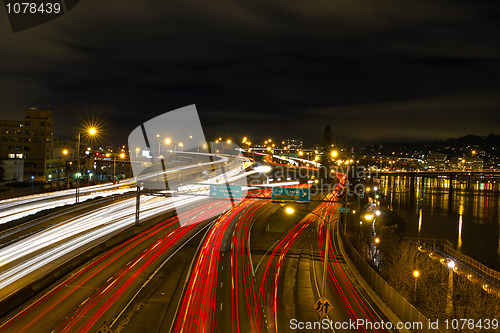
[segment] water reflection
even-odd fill
[[[379,188],[385,202],[405,219],[407,224],[405,234],[412,236],[416,236],[447,239],[454,244],[456,248],[489,266],[500,271],[500,186],[499,182],[482,182],[462,180],[453,182],[453,190],[450,192],[450,180],[446,178],[415,178],[412,186],[412,177],[391,177],[385,176],[381,178]]]

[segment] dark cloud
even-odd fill
[[[50,105],[56,116],[56,134],[68,135],[79,118],[74,115],[91,109],[101,112],[113,129],[111,136],[124,141],[127,133],[140,122],[172,109],[195,103],[208,133],[229,132],[253,135],[294,135],[316,140],[325,122],[330,122],[340,135],[359,140],[379,140],[389,138],[419,139],[499,132],[498,99],[500,66],[498,37],[500,26],[494,18],[500,6],[496,1],[388,0],[235,1],[223,0],[216,3],[196,0],[146,1],[83,1],[66,15],[39,27],[13,34],[5,20],[0,25],[0,118],[19,118],[25,107]]]

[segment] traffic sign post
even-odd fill
[[[310,202],[310,188],[303,188],[281,187],[274,187],[272,191],[272,200],[279,201],[285,201],[306,202]]]
[[[217,198],[242,198],[242,186],[238,185],[232,185],[224,184],[220,185],[212,184],[210,186],[210,197]]]
[[[320,299],[316,301],[313,305],[314,310],[317,312],[320,317],[323,317],[333,310],[333,307],[329,301],[325,297],[321,297]]]
[[[104,323],[96,332],[97,333],[113,333],[113,332],[108,326],[105,322]]]

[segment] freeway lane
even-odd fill
[[[330,320],[337,322],[347,322],[350,320],[354,321],[361,319],[373,323],[382,321],[387,322],[388,320],[381,309],[376,306],[362,289],[355,279],[340,250],[340,246],[337,241],[332,241],[332,236],[329,237],[329,248],[325,297],[331,301],[334,309],[327,317]],[[317,242],[313,248],[320,259],[312,262],[310,274],[315,282],[313,289],[316,301],[323,295],[322,288],[324,269],[325,233],[328,226],[322,219],[316,218],[317,231]],[[336,221],[335,205],[328,205],[319,215],[323,217],[330,213],[332,223],[330,226],[334,231],[329,234],[334,236],[338,223],[338,218]],[[360,327],[356,330],[341,330],[348,332],[390,332],[385,330],[372,330],[365,327]]]
[[[298,220],[289,217],[285,220],[280,216],[273,214],[282,206],[267,200],[247,199],[219,218],[210,231],[203,243],[194,265],[172,332],[265,332],[260,323],[263,319],[263,300],[269,301],[269,297],[258,298],[266,287],[260,283],[260,279],[266,280],[275,271],[269,263],[284,259],[287,250],[306,228],[306,224],[297,224]],[[259,237],[264,237],[267,247],[258,249],[263,253],[273,244],[278,244],[270,255],[268,261],[260,265],[253,260],[250,251],[250,236],[254,223],[258,225]],[[259,265],[262,269],[264,278],[254,280],[253,272]],[[274,221],[277,225],[270,227]],[[271,304],[277,304],[271,300]]]
[[[280,205],[254,199],[248,199],[218,220],[203,243],[189,281],[172,332],[291,332],[290,319],[320,321],[316,314],[311,315],[313,303],[322,293],[324,241],[325,223],[315,215],[334,217],[338,204],[323,202],[299,222],[288,216],[289,222],[283,221],[283,210]],[[333,243],[330,237],[326,290],[325,295],[333,303],[334,311],[326,318],[339,322],[362,319],[372,323],[388,320],[378,306],[371,301],[354,278],[339,252],[339,244]],[[308,279],[306,292],[296,293],[297,280]],[[303,253],[309,254],[307,270],[297,268],[298,262],[303,261]],[[384,332],[361,327],[353,332]],[[273,230],[280,236],[273,239],[268,236]],[[328,199],[335,199],[336,195],[332,193]],[[262,251],[267,251],[262,255],[256,255]]]
[[[51,288],[38,299],[18,311],[0,326],[0,332],[29,332],[35,329],[39,332],[94,332],[101,324],[104,319],[110,324],[135,292],[161,263],[168,259],[172,253],[186,243],[196,232],[200,231],[204,223],[193,223],[181,228],[177,218],[174,217],[156,225],[103,254],[90,262],[84,267]],[[198,222],[206,216],[218,211],[226,202],[212,202],[202,205],[197,205],[189,210],[183,218],[192,219],[193,222]]]
[[[70,190],[64,190],[4,200],[0,200],[0,225],[26,216],[31,215],[43,210],[73,204],[75,203],[75,189]],[[112,184],[112,183],[89,186],[80,188],[80,202],[99,197],[104,197],[123,193],[134,190],[129,187],[135,185],[134,179],[127,179],[118,184]]]
[[[11,221],[25,217],[47,209],[69,205],[75,203],[75,189],[57,191],[3,200],[0,200],[0,224],[4,224]],[[88,186],[79,188],[79,201],[81,202],[98,197],[104,197],[123,193],[134,190],[130,188],[136,186],[136,182],[135,178],[129,178],[123,180],[117,184],[110,183]],[[180,177],[180,173],[188,173],[201,170],[212,170],[213,167],[228,162],[228,157],[209,154],[201,154],[192,153],[192,155],[204,155],[217,157],[213,162],[181,166],[164,171],[141,175],[139,180],[144,181],[158,179],[162,180],[166,177]],[[249,160],[244,158],[246,165]],[[229,172],[232,170],[225,170]]]
[[[2,262],[0,269],[0,299],[33,280],[37,279],[53,269],[59,264],[116,233],[134,224],[135,220],[135,198],[120,202],[68,221],[64,222],[25,238],[15,243],[0,249],[0,255]],[[147,218],[183,205],[187,205],[200,201],[200,198],[180,198],[140,197],[143,202],[141,206],[141,218]]]
[[[235,218],[247,207],[258,200],[254,199],[245,199],[238,205],[234,207],[215,221],[204,240],[200,249],[179,308],[173,329],[174,332],[208,332],[217,331],[217,322],[215,318],[216,296],[221,293],[231,296],[231,283],[226,283],[225,291],[218,288],[219,259],[224,256],[230,245],[226,241],[232,233],[232,229],[231,225],[234,224]]]
[[[122,230],[129,227],[135,223],[135,198],[129,198],[117,203],[112,204],[107,207],[68,220],[24,238],[15,243],[11,244],[0,249],[0,299],[6,297],[25,285],[40,278],[62,263],[89,248],[107,239]],[[182,211],[184,207],[195,202],[202,202],[206,197],[183,196],[170,198],[141,196],[140,215],[141,219],[146,219],[170,210]],[[246,177],[247,173],[240,175],[241,168],[227,170],[225,174],[219,175],[205,182],[216,181],[223,178],[231,181]],[[220,213],[227,208],[222,207]]]

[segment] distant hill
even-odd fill
[[[410,156],[427,155],[430,151],[441,152],[450,156],[469,154],[474,150],[481,155],[500,155],[500,135],[491,134],[487,136],[468,135],[457,138],[450,138],[445,140],[441,140],[414,142],[386,142],[379,145],[374,145],[363,147],[360,152],[388,155],[403,155]]]

